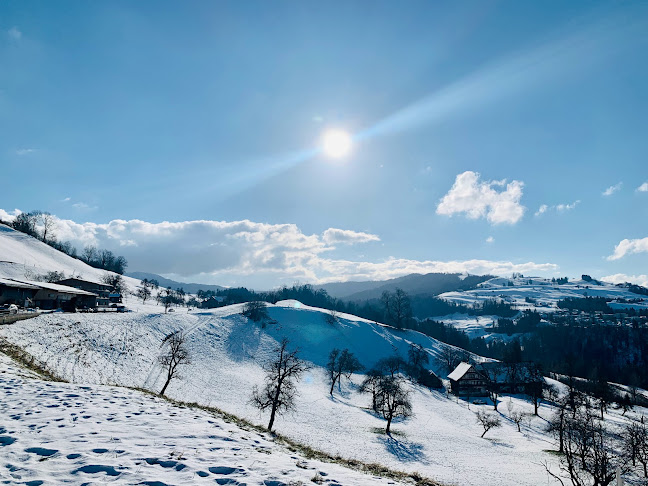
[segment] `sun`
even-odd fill
[[[330,129],[323,134],[322,141],[322,148],[324,153],[331,158],[341,158],[349,154],[352,148],[352,138],[350,134],[345,131],[338,129]]]

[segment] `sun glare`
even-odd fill
[[[351,151],[352,145],[352,139],[349,133],[338,129],[331,129],[323,134],[322,145],[322,149],[327,156],[334,158],[341,158],[347,155]]]

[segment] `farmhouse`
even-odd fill
[[[97,304],[97,295],[93,293],[67,286],[51,283],[12,279],[3,279],[3,281],[8,280],[18,285],[24,292],[36,290],[29,298],[24,301],[13,302],[26,307],[38,307],[42,309],[73,308],[94,308]]]
[[[22,283],[9,279],[0,278],[0,305],[9,304],[15,304],[21,307],[28,307],[30,302],[32,302],[36,294],[41,289],[38,286],[25,283]]]
[[[451,389],[452,393],[458,396],[484,396],[488,395],[487,384],[487,380],[483,373],[477,370],[474,364],[462,362],[448,375],[451,385]]]
[[[515,393],[522,393],[537,385],[538,381],[534,377],[533,367],[523,363],[507,364],[493,361],[474,364],[463,362],[458,365],[448,377],[451,383],[451,392],[458,396],[484,396],[488,395],[489,388],[496,389],[500,392]]]

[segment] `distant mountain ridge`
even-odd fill
[[[396,288],[400,288],[410,295],[425,295],[434,296],[442,293],[459,290],[469,290],[474,288],[479,284],[494,277],[487,275],[468,275],[456,273],[430,273],[428,274],[410,274],[402,277],[381,281],[353,282],[343,282],[326,284],[316,287],[326,290],[330,296],[349,301],[359,301],[379,298],[384,291],[393,292]]]
[[[127,272],[126,275],[139,280],[147,279],[150,280],[155,279],[162,288],[171,287],[172,289],[183,288],[187,293],[195,294],[198,290],[207,291],[217,291],[227,288],[222,286],[209,284],[189,283],[180,282],[169,279],[156,274],[144,272]]]

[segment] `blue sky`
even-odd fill
[[[128,256],[131,270],[153,271],[186,280],[266,286],[289,282],[393,277],[411,271],[523,272],[544,275],[618,275],[648,283],[648,190],[638,190],[648,179],[648,64],[644,61],[648,42],[648,6],[643,2],[516,2],[60,2],[0,1],[0,166],[3,178],[0,206],[9,216],[16,210],[44,209],[60,217],[58,235],[79,245],[98,244]],[[315,150],[327,128],[345,129],[355,137],[353,152],[342,160],[333,160]]]

